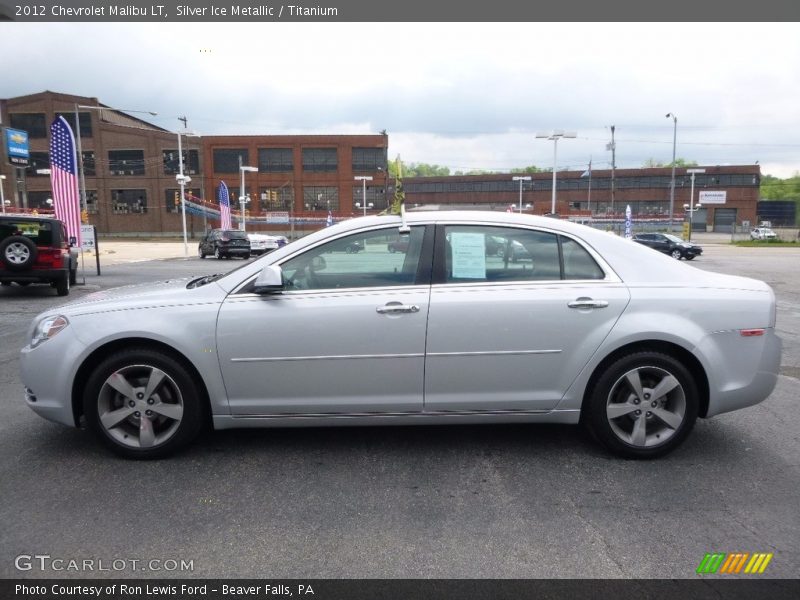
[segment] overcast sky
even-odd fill
[[[179,128],[178,116],[187,115],[190,129],[202,134],[389,133],[391,158],[446,165],[453,171],[475,169],[502,170],[534,164],[549,169],[553,164],[553,142],[534,138],[536,133],[561,129],[577,132],[578,138],[558,143],[558,168],[585,169],[590,157],[595,169],[608,168],[612,157],[606,149],[612,123],[616,128],[618,168],[639,167],[648,159],[671,161],[673,124],[665,115],[673,111],[678,117],[678,156],[704,165],[761,163],[762,173],[788,177],[800,169],[800,30],[799,24],[555,24],[541,23],[505,24],[348,23],[338,24],[59,24],[1,23],[0,56],[4,57],[0,96],[10,97],[48,90],[93,97],[110,106],[159,112],[151,121],[172,131]]]

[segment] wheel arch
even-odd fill
[[[74,422],[79,426],[83,411],[83,391],[93,370],[106,358],[118,351],[134,348],[139,348],[159,351],[168,355],[179,362],[191,376],[201,395],[201,404],[203,408],[203,420],[209,426],[211,422],[211,409],[209,393],[204,380],[199,372],[189,359],[182,353],[166,343],[148,338],[137,337],[117,339],[102,345],[95,349],[85,358],[74,377],[71,392],[71,400]]]
[[[652,351],[669,355],[683,363],[693,376],[698,389],[699,399],[698,415],[703,418],[707,415],[709,404],[709,384],[707,375],[700,361],[690,351],[679,345],[671,342],[660,340],[642,340],[627,344],[616,349],[603,359],[594,369],[584,389],[581,407],[581,419],[585,413],[585,407],[598,380],[609,366],[623,356],[639,352]]]

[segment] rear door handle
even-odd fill
[[[569,308],[583,309],[604,308],[608,306],[610,302],[603,300],[594,300],[590,298],[586,297],[581,297],[568,303]]]
[[[376,308],[376,312],[380,314],[414,313],[419,312],[420,308],[418,305],[407,305],[396,302],[392,302]]]

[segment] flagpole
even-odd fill
[[[82,145],[79,118],[79,105],[75,102],[75,117],[76,129],[77,151],[77,158],[79,169],[80,191],[79,201],[81,218],[86,207],[86,188],[84,166],[82,151]],[[82,284],[86,285],[85,274],[85,267],[82,243],[79,249],[81,260],[81,266]],[[97,253],[96,248],[94,253]]]

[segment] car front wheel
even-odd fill
[[[597,439],[613,452],[627,458],[653,458],[667,454],[680,445],[690,433],[697,417],[699,402],[697,387],[689,370],[674,357],[658,352],[639,352],[622,357],[614,362],[597,381],[588,400],[584,421]]]
[[[219,260],[220,259],[222,258],[222,252],[221,254],[219,247],[215,248],[214,254],[215,258]]]
[[[203,247],[198,247],[198,254],[200,259],[205,259],[206,257],[206,255],[202,248]]]
[[[681,259],[682,255],[681,251],[678,249],[674,249],[671,253],[672,258],[679,260]]]
[[[83,400],[84,412],[89,427],[103,443],[116,453],[128,458],[147,459],[164,457],[189,444],[199,432],[202,426],[201,394],[185,367],[171,356],[155,350],[141,348],[123,351],[112,355],[97,366],[88,380]]]

